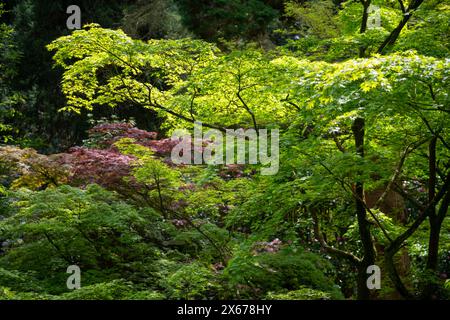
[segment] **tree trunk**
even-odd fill
[[[440,239],[441,223],[437,217],[433,218],[430,217],[430,229],[428,249],[427,265],[426,266],[427,269],[435,272],[437,270],[438,262],[439,240]]]
[[[410,19],[414,11],[422,4],[424,0],[413,0],[410,4],[407,9],[405,9],[402,4],[402,9],[403,17],[399,24],[397,26],[389,35],[383,42],[380,46],[377,51],[378,54],[383,54],[383,51],[387,48],[393,46],[397,40],[401,32],[407,23]]]
[[[362,34],[366,32],[367,28],[367,23],[369,16],[368,10],[370,6],[371,2],[371,0],[364,0],[366,1],[361,1],[363,6],[363,10],[362,19],[360,27],[360,34]],[[365,52],[367,48],[364,46],[360,46],[359,49],[359,57],[361,58],[365,57]]]
[[[409,20],[411,16],[411,14],[407,14],[405,15],[404,15],[400,23],[399,24],[384,41],[380,46],[377,51],[378,54],[382,54],[385,49],[393,45],[394,45],[400,34],[403,29]]]
[[[360,300],[370,300],[370,291],[367,285],[367,281],[368,277],[367,272],[367,267],[365,267],[365,263],[363,262],[358,266],[357,285],[357,299]]]
[[[370,299],[370,291],[367,286],[367,269],[370,265],[374,265],[376,254],[371,235],[369,222],[367,220],[366,210],[364,204],[364,186],[362,181],[356,181],[355,186],[355,205],[360,237],[363,247],[364,256],[358,268],[358,282],[357,286],[358,290],[358,300],[366,300]],[[365,120],[362,118],[356,118],[353,123],[352,130],[354,135],[356,151],[359,156],[364,157],[364,132]]]
[[[438,254],[439,244],[439,237],[441,225],[438,218],[436,214],[436,209],[434,205],[430,210],[429,219],[430,229],[428,249],[427,268],[432,271],[436,271],[437,265]],[[436,158],[436,154],[437,138],[436,136],[431,139],[429,146],[429,155],[428,159],[429,165],[429,171],[428,194],[428,202],[430,206],[432,204],[436,195],[436,183],[437,177]]]
[[[436,211],[436,207],[437,203],[434,203],[436,195],[437,171],[436,152],[437,138],[436,136],[431,139],[429,146],[429,169],[428,202],[430,206],[429,223],[430,229],[428,247],[428,253],[426,267],[426,271],[430,272],[430,276],[436,275],[438,267],[440,234],[442,223],[448,208],[447,202],[448,194],[445,195],[444,200],[438,213]],[[432,299],[435,295],[438,289],[438,287],[433,279],[427,279],[422,293],[422,297],[426,299]]]

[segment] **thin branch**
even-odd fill
[[[341,141],[338,139],[337,135],[333,135],[333,137],[332,137],[335,143],[337,148],[343,153],[346,153],[347,151],[344,146],[343,146]]]
[[[411,226],[395,239],[391,243],[385,251],[390,251],[394,250],[394,251],[399,249],[401,244],[410,237],[421,224],[429,215],[430,211],[439,203],[449,190],[450,186],[450,172],[447,176],[443,185],[432,201],[427,205],[412,224]]]
[[[352,263],[358,265],[360,264],[362,260],[354,255],[352,253],[341,250],[328,245],[326,241],[325,241],[321,232],[317,216],[314,209],[312,210],[311,211],[311,215],[313,220],[314,226],[314,233],[316,238],[319,242],[323,248],[325,250],[328,252],[344,258],[348,260]]]
[[[349,192],[351,193],[354,199],[360,201],[366,210],[371,216],[374,220],[376,224],[381,230],[385,236],[388,241],[392,241],[386,229],[384,228],[379,220],[369,207],[367,206],[366,202],[357,195],[350,184],[349,184],[344,180],[336,176],[333,171],[329,168],[321,161],[319,161],[319,164],[328,172],[333,176],[336,181],[340,184],[344,191]],[[309,154],[306,155],[310,156]]]
[[[195,88],[194,90],[194,94],[193,92],[192,98],[190,104],[190,114],[193,121],[195,121],[194,112],[194,101],[197,96],[198,92]]]
[[[289,95],[290,97],[289,93],[286,98],[279,101],[281,102],[285,102],[294,107],[297,111],[301,111],[301,109],[298,105],[293,102],[289,100]]]
[[[409,154],[421,145],[427,141],[423,140],[421,141],[415,145],[412,144],[414,143],[409,144],[402,153],[400,160],[397,166],[393,175],[389,181],[387,186],[383,193],[377,201],[375,205],[375,208],[379,208],[380,206],[385,200],[387,196],[394,186],[399,177],[406,159]]]
[[[396,181],[394,181],[393,186],[395,187],[395,191],[401,195],[404,199],[410,201],[417,209],[421,210],[425,210],[426,206],[421,203],[414,197],[405,192],[401,186],[400,187]]]
[[[252,119],[254,129],[258,135],[258,128],[255,115],[251,109],[249,107],[241,95],[242,91],[249,88],[253,86],[253,85],[249,87],[245,88],[242,88],[241,85],[241,77],[240,72],[238,76],[237,75],[238,81],[238,91],[236,94],[238,98],[242,104],[244,108],[250,115]]]

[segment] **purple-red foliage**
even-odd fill
[[[104,123],[106,124],[101,124],[94,127],[88,131],[90,139],[95,139],[99,147],[106,149],[111,147],[114,143],[123,138],[131,138],[136,140],[137,142],[145,144],[149,141],[154,140],[158,137],[156,132],[151,132],[135,128],[132,124],[128,123]]]
[[[69,183],[75,185],[81,186],[93,183],[98,184],[108,189],[117,191],[124,194],[140,190],[143,186],[138,184],[132,176],[132,166],[135,159],[131,156],[121,154],[114,143],[125,138],[131,138],[138,144],[150,148],[159,157],[169,163],[172,150],[181,140],[175,139],[165,139],[157,140],[157,133],[138,129],[129,123],[105,123],[96,126],[89,130],[89,139],[85,141],[85,146],[72,148],[67,153],[62,155],[60,162],[70,168],[70,174]],[[219,175],[225,179],[231,179],[245,176],[243,165],[226,165],[219,171]],[[203,141],[200,145],[202,149],[208,144]]]
[[[147,145],[144,145],[150,147],[156,154],[157,155],[163,157],[170,157],[172,150],[179,142],[180,141],[169,139],[164,139],[160,140],[155,140],[149,141]]]
[[[61,161],[65,164],[70,166],[70,184],[81,186],[93,183],[98,184],[108,189],[113,190],[120,191],[133,185],[138,186],[131,177],[131,165],[134,160],[131,156],[124,155],[114,150],[91,149],[84,147],[74,147],[61,157]],[[123,179],[129,177],[128,182]]]
[[[97,148],[117,150],[113,143],[125,138],[131,138],[138,144],[152,149],[157,156],[165,157],[170,155],[173,147],[179,142],[171,139],[165,139],[157,140],[158,133],[143,130],[133,127],[133,125],[129,123],[104,123],[96,126],[89,130],[89,140],[90,144],[94,143]]]
[[[273,253],[277,252],[281,249],[282,243],[282,241],[277,238],[269,242],[259,242],[255,243],[253,248],[255,254],[264,252]]]
[[[116,149],[114,143],[124,138],[131,138],[138,144],[149,148],[153,150],[157,156],[168,158],[171,154],[173,148],[180,143],[181,139],[174,139],[168,138],[157,140],[158,133],[143,130],[135,128],[131,123],[104,123],[96,126],[89,130],[88,146],[95,146],[95,148],[104,149]],[[203,152],[207,145],[213,141],[210,140],[196,141],[190,140],[192,152]],[[234,165],[230,165],[229,171],[235,176],[239,173],[239,169],[243,166]],[[185,139],[189,139],[187,136]]]
[[[246,175],[244,171],[245,167],[244,165],[238,164],[229,164],[222,167],[219,173],[219,176],[224,179],[227,180],[231,179],[244,177]]]

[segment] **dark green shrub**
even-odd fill
[[[240,252],[233,258],[229,262],[224,272],[225,277],[233,287],[235,296],[242,298],[262,297],[269,292],[275,292],[284,290],[293,291],[301,289],[306,287],[311,289],[323,291],[329,294],[332,298],[337,299],[342,298],[342,294],[332,281],[329,274],[332,270],[331,264],[316,254],[305,251],[299,248],[286,248],[274,253],[266,252],[258,254],[250,252]]]

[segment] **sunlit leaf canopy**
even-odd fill
[[[367,112],[387,115],[448,110],[449,61],[418,55],[410,52],[335,63],[313,62],[288,56],[270,57],[256,50],[222,53],[213,45],[200,40],[153,40],[146,42],[131,39],[121,31],[103,29],[95,25],[89,25],[83,30],[74,32],[72,36],[62,37],[49,45],[49,49],[55,51],[55,62],[66,69],[62,83],[68,102],[66,110],[79,111],[84,108],[91,110],[95,106],[104,105],[114,107],[121,103],[133,103],[155,109],[168,118],[170,124],[177,127],[189,125],[185,121],[200,121],[222,127],[259,127],[271,125],[286,126],[301,114],[311,112],[334,117],[338,114],[356,109]],[[448,111],[439,114],[444,122]]]
[[[274,126],[293,132],[299,127],[309,125],[314,128],[306,141],[293,143],[298,147],[282,158],[282,165],[295,166],[291,158],[306,159],[300,166],[310,166],[309,170],[317,179],[315,187],[329,189],[330,185],[338,183],[333,173],[328,181],[325,177],[330,174],[322,161],[324,158],[330,167],[336,167],[335,173],[350,182],[356,179],[368,181],[367,189],[375,189],[388,181],[405,146],[413,146],[430,137],[435,132],[439,132],[443,139],[448,139],[450,68],[450,60],[423,56],[411,51],[362,59],[353,59],[338,63],[314,62],[287,55],[280,56],[264,54],[254,49],[222,53],[214,46],[205,42],[190,40],[173,41],[163,40],[144,42],[130,39],[120,31],[105,30],[95,26],[89,26],[84,30],[75,32],[71,37],[60,38],[48,47],[56,51],[55,61],[66,69],[62,86],[70,102],[68,108],[76,111],[85,108],[91,109],[99,105],[113,106],[125,102],[138,103],[157,110],[164,116],[168,127],[189,127],[191,122],[200,121],[217,128],[260,128]],[[365,117],[368,159],[360,159],[353,153],[341,153],[336,147],[334,137],[345,137],[340,150],[354,151],[351,135],[351,122],[358,117]],[[412,159],[407,166],[414,167],[420,166],[420,159]],[[307,193],[306,197],[317,197],[317,193]],[[448,149],[442,149],[442,155],[448,154]],[[331,200],[333,193],[324,193]],[[284,140],[292,139],[288,132]],[[80,52],[75,52],[78,47],[85,48]],[[380,160],[374,163],[374,157]]]
[[[0,130],[9,146],[0,146],[0,299],[20,298],[191,299],[341,299],[427,298],[449,299],[450,249],[450,169],[449,100],[450,8],[447,0],[370,0],[348,1],[318,0],[293,1],[233,0],[203,0],[93,1],[82,0],[83,22],[96,21],[78,30],[67,30],[62,22],[60,2],[13,0],[6,3],[6,20],[0,24],[0,66],[6,71],[0,75]],[[200,120],[204,129],[279,129],[279,155],[276,159],[276,175],[262,175],[261,164],[191,165],[175,163],[172,154],[179,141],[170,137],[175,128],[190,129]],[[83,270],[83,289],[67,293],[66,268],[75,264]],[[379,265],[382,275],[381,290],[368,290],[367,269]],[[209,149],[211,135],[189,141],[200,142],[193,150]],[[234,150],[234,144],[224,146],[224,150]]]

